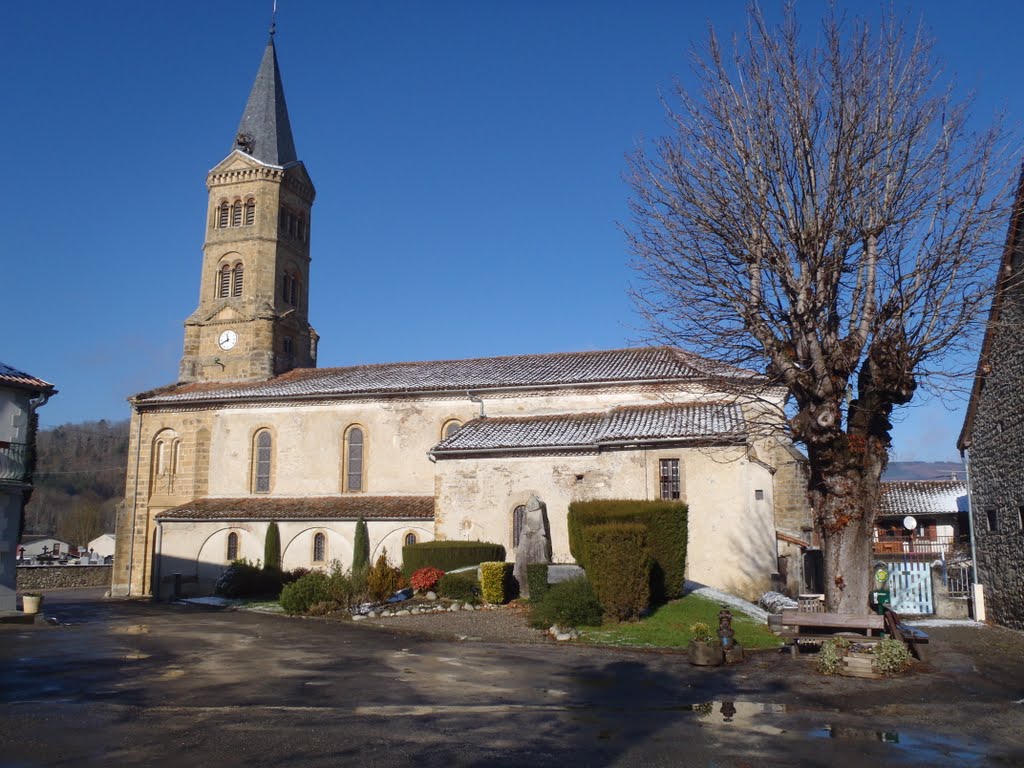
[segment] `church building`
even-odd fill
[[[175,573],[207,594],[233,559],[261,560],[269,522],[279,524],[283,568],[328,568],[333,561],[350,566],[356,519],[367,520],[373,558],[383,551],[398,565],[404,544],[442,539],[500,542],[514,559],[525,504],[533,494],[546,503],[555,562],[571,562],[566,521],[569,503],[579,499],[681,499],[689,505],[688,579],[754,597],[782,575],[799,581],[800,553],[809,546],[810,515],[806,500],[803,457],[781,435],[783,395],[752,372],[722,365],[677,348],[661,347],[317,368],[317,334],[309,323],[310,237],[315,189],[293,140],[274,43],[271,35],[230,152],[206,177],[209,195],[198,308],[185,320],[184,349],[177,383],[131,397],[132,415],[125,504],[119,515],[112,595],[168,595]]]

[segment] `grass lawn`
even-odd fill
[[[598,628],[580,628],[581,638],[584,642],[605,645],[645,647],[684,647],[690,640],[689,626],[697,622],[705,622],[715,632],[718,626],[718,614],[721,609],[721,604],[696,595],[690,595],[659,607],[651,616],[634,623],[611,624]],[[735,640],[748,649],[759,649],[780,647],[781,641],[768,627],[737,611],[733,611],[733,628],[735,632]]]

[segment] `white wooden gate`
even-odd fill
[[[928,615],[934,613],[934,606],[930,562],[911,562],[887,562],[890,575],[889,582],[891,608],[898,613],[913,615]]]

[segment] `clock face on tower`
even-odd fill
[[[237,342],[237,335],[235,331],[231,330],[225,330],[220,335],[218,339],[218,343],[221,349],[227,351],[233,348]]]

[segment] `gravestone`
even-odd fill
[[[514,576],[518,582],[521,596],[529,597],[527,573],[527,565],[533,563],[551,563],[552,550],[545,504],[534,494],[527,503],[518,545],[516,549],[516,558],[514,568]]]

